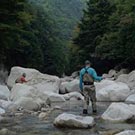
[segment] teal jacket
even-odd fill
[[[99,76],[97,76],[97,74],[95,70],[96,69],[94,69],[90,67],[87,67],[83,68],[80,72],[80,90],[83,90],[83,76],[85,73],[85,68],[86,68],[88,72],[94,79],[94,80],[101,81],[103,78]]]

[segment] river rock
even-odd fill
[[[130,103],[134,103],[135,105],[135,94],[133,94],[129,96],[128,97],[126,100],[126,102]]]
[[[109,78],[114,77],[114,79],[117,75],[117,74],[116,70],[112,69],[108,72],[108,77],[111,77]]]
[[[14,85],[11,91],[11,95],[10,97],[11,101],[14,101],[12,102],[19,106],[22,106],[24,108],[30,110],[28,109],[33,110],[37,110],[41,106],[47,103],[46,102],[46,101],[48,97],[48,94],[42,93],[44,92],[39,91],[31,86],[30,86],[23,84],[18,84]],[[30,103],[32,104],[32,106],[30,106]],[[29,104],[28,102],[30,102]]]
[[[79,71],[76,71],[72,73],[71,76],[71,77],[76,78],[79,76]]]
[[[126,74],[122,74],[119,76],[118,77],[116,81],[119,82],[127,83],[128,79],[128,75]]]
[[[26,80],[29,80],[26,84],[36,88],[38,90],[44,92],[50,92],[48,93],[53,92],[58,93],[59,91],[60,79],[58,77],[45,74],[40,73],[38,70],[27,68],[15,67],[14,66],[11,70],[10,74],[8,78],[8,81],[7,82],[8,86],[12,88],[14,86],[15,82],[16,79],[22,75],[22,73],[26,73]]]
[[[68,82],[64,81],[66,82],[62,82],[60,85],[59,93],[61,94],[65,94],[68,93],[68,89],[67,91],[66,86],[70,83]]]
[[[108,108],[103,114],[102,117],[104,120],[108,120],[114,122],[123,122],[129,120],[127,119],[132,119],[134,117],[135,113],[135,105],[130,105],[123,103],[112,103]]]
[[[78,91],[79,92],[80,91],[79,84],[79,80],[78,79],[74,79],[74,80],[65,84],[65,88],[68,93],[73,92],[77,92]]]
[[[10,92],[7,86],[1,85],[0,86],[0,99],[7,100],[8,100],[10,93]]]
[[[10,101],[0,100],[0,107],[1,107],[6,110],[7,109],[14,104],[13,103],[13,102]]]
[[[64,96],[59,94],[53,93],[51,93],[48,98],[47,100],[50,100],[52,102],[65,102],[66,101],[64,97],[62,97]]]
[[[120,75],[116,81],[119,82],[123,82],[127,84],[130,88],[131,90],[134,89],[135,89],[135,71],[133,71],[128,74],[124,74]]]
[[[125,101],[125,99],[129,96],[131,92],[128,86],[127,85],[127,84],[119,82],[113,82],[113,84],[109,85],[105,87],[104,87],[98,91],[97,92],[97,100],[100,101]]]
[[[41,119],[46,119],[48,117],[48,113],[46,112],[41,112],[38,117]]]
[[[22,108],[28,110],[32,110],[36,111],[40,109],[42,107],[34,100],[32,99],[34,98],[26,97],[21,97],[21,98],[14,102],[18,107],[24,107]]]
[[[128,76],[128,83],[127,81],[128,86],[132,89],[135,89],[135,71],[132,71]]]
[[[0,109],[0,114],[4,114],[5,112],[5,110],[1,108]]]
[[[63,96],[66,100],[70,100],[72,98],[81,99],[79,100],[84,100],[84,97],[82,96],[83,95],[78,92],[71,92],[69,93],[63,95]]]
[[[117,134],[114,135],[135,135],[135,130],[126,130]]]
[[[64,113],[60,115],[54,120],[54,125],[58,127],[62,127],[75,128],[90,128],[94,126],[95,125],[94,118],[89,116],[84,117],[80,116],[76,115],[78,116],[71,114]]]
[[[113,85],[115,82],[111,80],[103,79],[105,80],[99,81],[101,82],[96,82],[94,83],[96,88],[96,91],[100,91],[101,89],[106,87],[110,85]]]

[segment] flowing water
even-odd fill
[[[96,126],[91,129],[72,129],[62,128],[64,129],[56,128],[57,127],[53,126],[53,122],[56,117],[60,114],[64,112],[73,113],[71,114],[81,115],[82,111],[82,102],[80,101],[71,101],[61,104],[53,104],[53,106],[59,105],[63,109],[59,110],[55,110],[51,112],[46,120],[41,120],[36,116],[29,115],[25,115],[17,117],[9,117],[7,122],[1,123],[0,125],[0,129],[5,128],[6,128],[11,131],[16,135],[99,135],[102,133],[106,132],[106,135],[112,135],[109,133],[114,132],[122,131],[128,129],[128,130],[131,129],[135,130],[135,123],[131,123],[129,124],[125,123],[121,123],[115,124],[117,123],[112,123],[106,122],[100,119],[101,114],[106,110],[110,103],[106,103],[102,102],[103,103],[97,103],[98,109],[98,114],[96,115],[92,115],[91,110],[91,106],[89,109],[89,115],[94,117],[96,122]],[[11,135],[13,134],[9,134],[7,135]]]

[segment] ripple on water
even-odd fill
[[[91,129],[80,129],[82,130],[76,129],[60,129],[53,126],[53,121],[57,116],[63,112],[67,112],[72,113],[77,115],[81,114],[82,110],[82,102],[80,101],[75,102],[71,101],[73,102],[69,102],[62,104],[54,104],[54,106],[57,105],[61,106],[62,110],[56,110],[51,113],[50,114],[47,120],[41,121],[38,117],[29,115],[18,118],[12,118],[7,122],[9,123],[1,123],[0,125],[0,129],[5,128],[10,129],[8,130],[15,131],[16,133],[16,135],[100,135],[98,134],[102,132],[115,131],[119,131],[127,129],[130,129],[135,130],[135,123],[130,124],[124,123],[111,123],[101,120],[100,117],[105,110],[106,110],[110,103],[103,103],[105,102],[99,103],[97,104],[98,108],[98,112],[97,116],[94,115],[96,122],[97,123],[95,127]],[[91,115],[91,106],[89,109],[89,115]]]

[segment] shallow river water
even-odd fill
[[[99,135],[101,134],[110,135],[113,133],[122,131],[128,129],[128,130],[131,129],[135,130],[135,123],[129,123],[131,124],[125,123],[114,123],[106,122],[100,119],[100,117],[105,110],[106,110],[110,103],[104,103],[106,102],[98,103],[97,104],[98,108],[98,112],[97,115],[92,115],[91,110],[91,106],[89,109],[89,115],[94,117],[96,122],[96,126],[91,129],[65,129],[67,128],[60,129],[53,126],[53,122],[56,117],[60,114],[64,112],[66,112],[78,115],[82,115],[82,102],[80,101],[70,101],[62,104],[58,103],[57,104],[53,104],[53,106],[59,105],[63,109],[59,110],[55,110],[51,112],[46,120],[40,120],[37,116],[25,115],[17,117],[12,117],[8,118],[8,121],[0,124],[0,129],[5,128],[6,128],[11,131],[12,131],[17,135]]]

